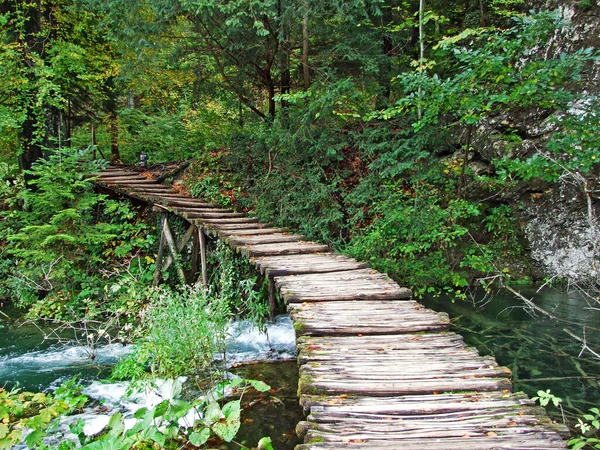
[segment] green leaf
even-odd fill
[[[41,444],[42,440],[46,435],[45,431],[41,429],[36,429],[26,436],[25,441],[26,443],[29,448],[32,448]]]
[[[239,430],[240,424],[241,408],[239,400],[229,402],[223,406],[222,411],[226,419],[213,424],[212,429],[220,438],[227,442],[231,442]]]
[[[189,440],[191,444],[198,447],[204,445],[208,440],[210,438],[211,432],[209,428],[204,428],[199,432],[192,432],[189,436]]]
[[[139,409],[134,413],[134,418],[138,419],[142,419],[147,412],[148,412],[148,408],[144,407],[143,407]]]
[[[124,420],[123,416],[120,412],[116,412],[118,413],[113,414],[110,419],[108,423],[107,428],[111,436],[119,436],[123,433],[124,429]]]
[[[207,407],[205,413],[205,418],[209,425],[225,417],[220,407],[217,402],[211,402]]]
[[[260,450],[274,450],[272,443],[272,441],[270,437],[264,437],[259,440],[257,447]]]
[[[270,390],[270,386],[263,382],[259,380],[248,380],[248,381],[253,388],[260,392],[266,392]]]
[[[155,418],[160,417],[164,415],[168,409],[170,405],[170,401],[168,399],[163,401],[154,407],[154,412],[153,417]]]

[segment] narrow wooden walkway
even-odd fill
[[[493,358],[479,356],[475,349],[467,347],[460,336],[447,331],[449,322],[447,315],[429,310],[412,300],[410,290],[399,286],[388,277],[353,259],[334,253],[325,245],[305,241],[301,236],[261,223],[256,219],[183,195],[127,169],[111,167],[98,174],[98,183],[104,187],[178,215],[209,233],[215,234],[248,257],[280,293],[295,324],[300,371],[299,398],[308,413],[307,421],[298,425],[297,432],[304,441],[296,450],[339,449],[468,450],[473,449],[566,449],[565,427],[552,423],[542,408],[536,406],[525,395],[511,393],[510,370],[499,366]]]

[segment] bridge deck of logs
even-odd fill
[[[161,270],[177,259],[177,253],[193,237],[192,273],[202,272],[202,282],[206,283],[205,236],[215,235],[246,256],[269,281],[270,300],[273,307],[276,290],[285,302],[296,329],[299,370],[299,398],[307,413],[307,419],[299,424],[296,431],[304,441],[296,450],[341,449],[463,450],[480,449],[566,449],[566,428],[551,421],[542,408],[538,407],[524,394],[511,392],[510,370],[499,366],[493,357],[479,355],[475,349],[466,346],[461,336],[449,331],[449,316],[425,308],[411,298],[411,291],[398,285],[386,275],[369,268],[365,263],[334,253],[326,245],[306,241],[303,236],[262,223],[257,219],[178,192],[125,167],[110,167],[96,174],[97,183],[104,188],[147,203],[164,214],[155,282],[159,280]],[[170,213],[184,218],[191,225],[186,235],[177,243],[169,229],[166,217]]]

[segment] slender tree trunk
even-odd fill
[[[304,0],[303,6],[304,6],[303,16],[302,35],[302,59],[303,73],[304,89],[308,90],[310,86],[309,54],[309,9],[308,0]]]
[[[423,70],[424,48],[423,23],[424,18],[424,14],[425,0],[420,0],[419,5],[419,67],[421,71]],[[422,89],[419,85],[418,92],[419,96],[418,117],[419,121],[422,116],[422,109],[420,104],[420,100],[422,93]]]
[[[281,76],[280,90],[281,94],[289,94],[291,86],[290,59],[291,48],[290,43],[286,34],[282,43],[282,50],[280,66]],[[282,101],[281,107],[283,108],[287,107],[287,101]]]
[[[42,148],[35,138],[35,131],[36,121],[33,117],[33,112],[28,109],[27,114],[27,118],[24,122],[21,128],[21,139],[23,143],[23,150],[18,159],[21,171],[30,170],[32,165],[35,161],[43,156]]]
[[[97,144],[96,131],[95,125],[93,122],[91,125],[91,135],[92,155],[92,159],[95,160],[97,159],[97,154],[96,149],[97,151],[96,142]]]
[[[117,115],[115,111],[110,111],[108,115],[109,126],[109,130],[111,141],[111,163],[115,164],[120,162],[119,146],[118,133],[118,120]]]
[[[65,135],[65,142],[70,146],[71,137],[72,131],[72,106],[70,98],[68,101],[67,107],[67,111]]]
[[[265,72],[265,82],[268,90],[269,100],[269,111],[268,115],[272,121],[275,117],[276,111],[276,103],[274,99],[275,95],[275,84],[271,75],[270,71]]]

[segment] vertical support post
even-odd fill
[[[208,287],[207,261],[207,252],[206,235],[204,229],[200,228],[198,233],[199,237],[200,251],[201,262],[202,278],[202,284],[204,288]]]
[[[199,269],[199,251],[200,253],[199,244],[199,234],[201,231],[198,227],[194,227],[193,235],[192,240],[191,268],[190,273],[190,282],[193,283],[195,282],[197,278],[196,275]]]
[[[268,277],[268,290],[269,312],[269,320],[273,322],[275,312],[276,310],[276,301],[275,282],[273,278],[272,277]]]
[[[157,286],[161,278],[162,262],[164,256],[165,244],[165,235],[164,230],[165,224],[167,220],[167,214],[162,212],[161,217],[161,221],[160,234],[159,247],[157,257],[155,264],[155,268],[153,276],[153,280],[152,285]]]
[[[170,250],[178,274],[181,282],[184,284],[186,283],[186,277],[180,262],[178,259],[179,255],[176,244],[170,229],[166,215],[163,224],[163,233]]]

